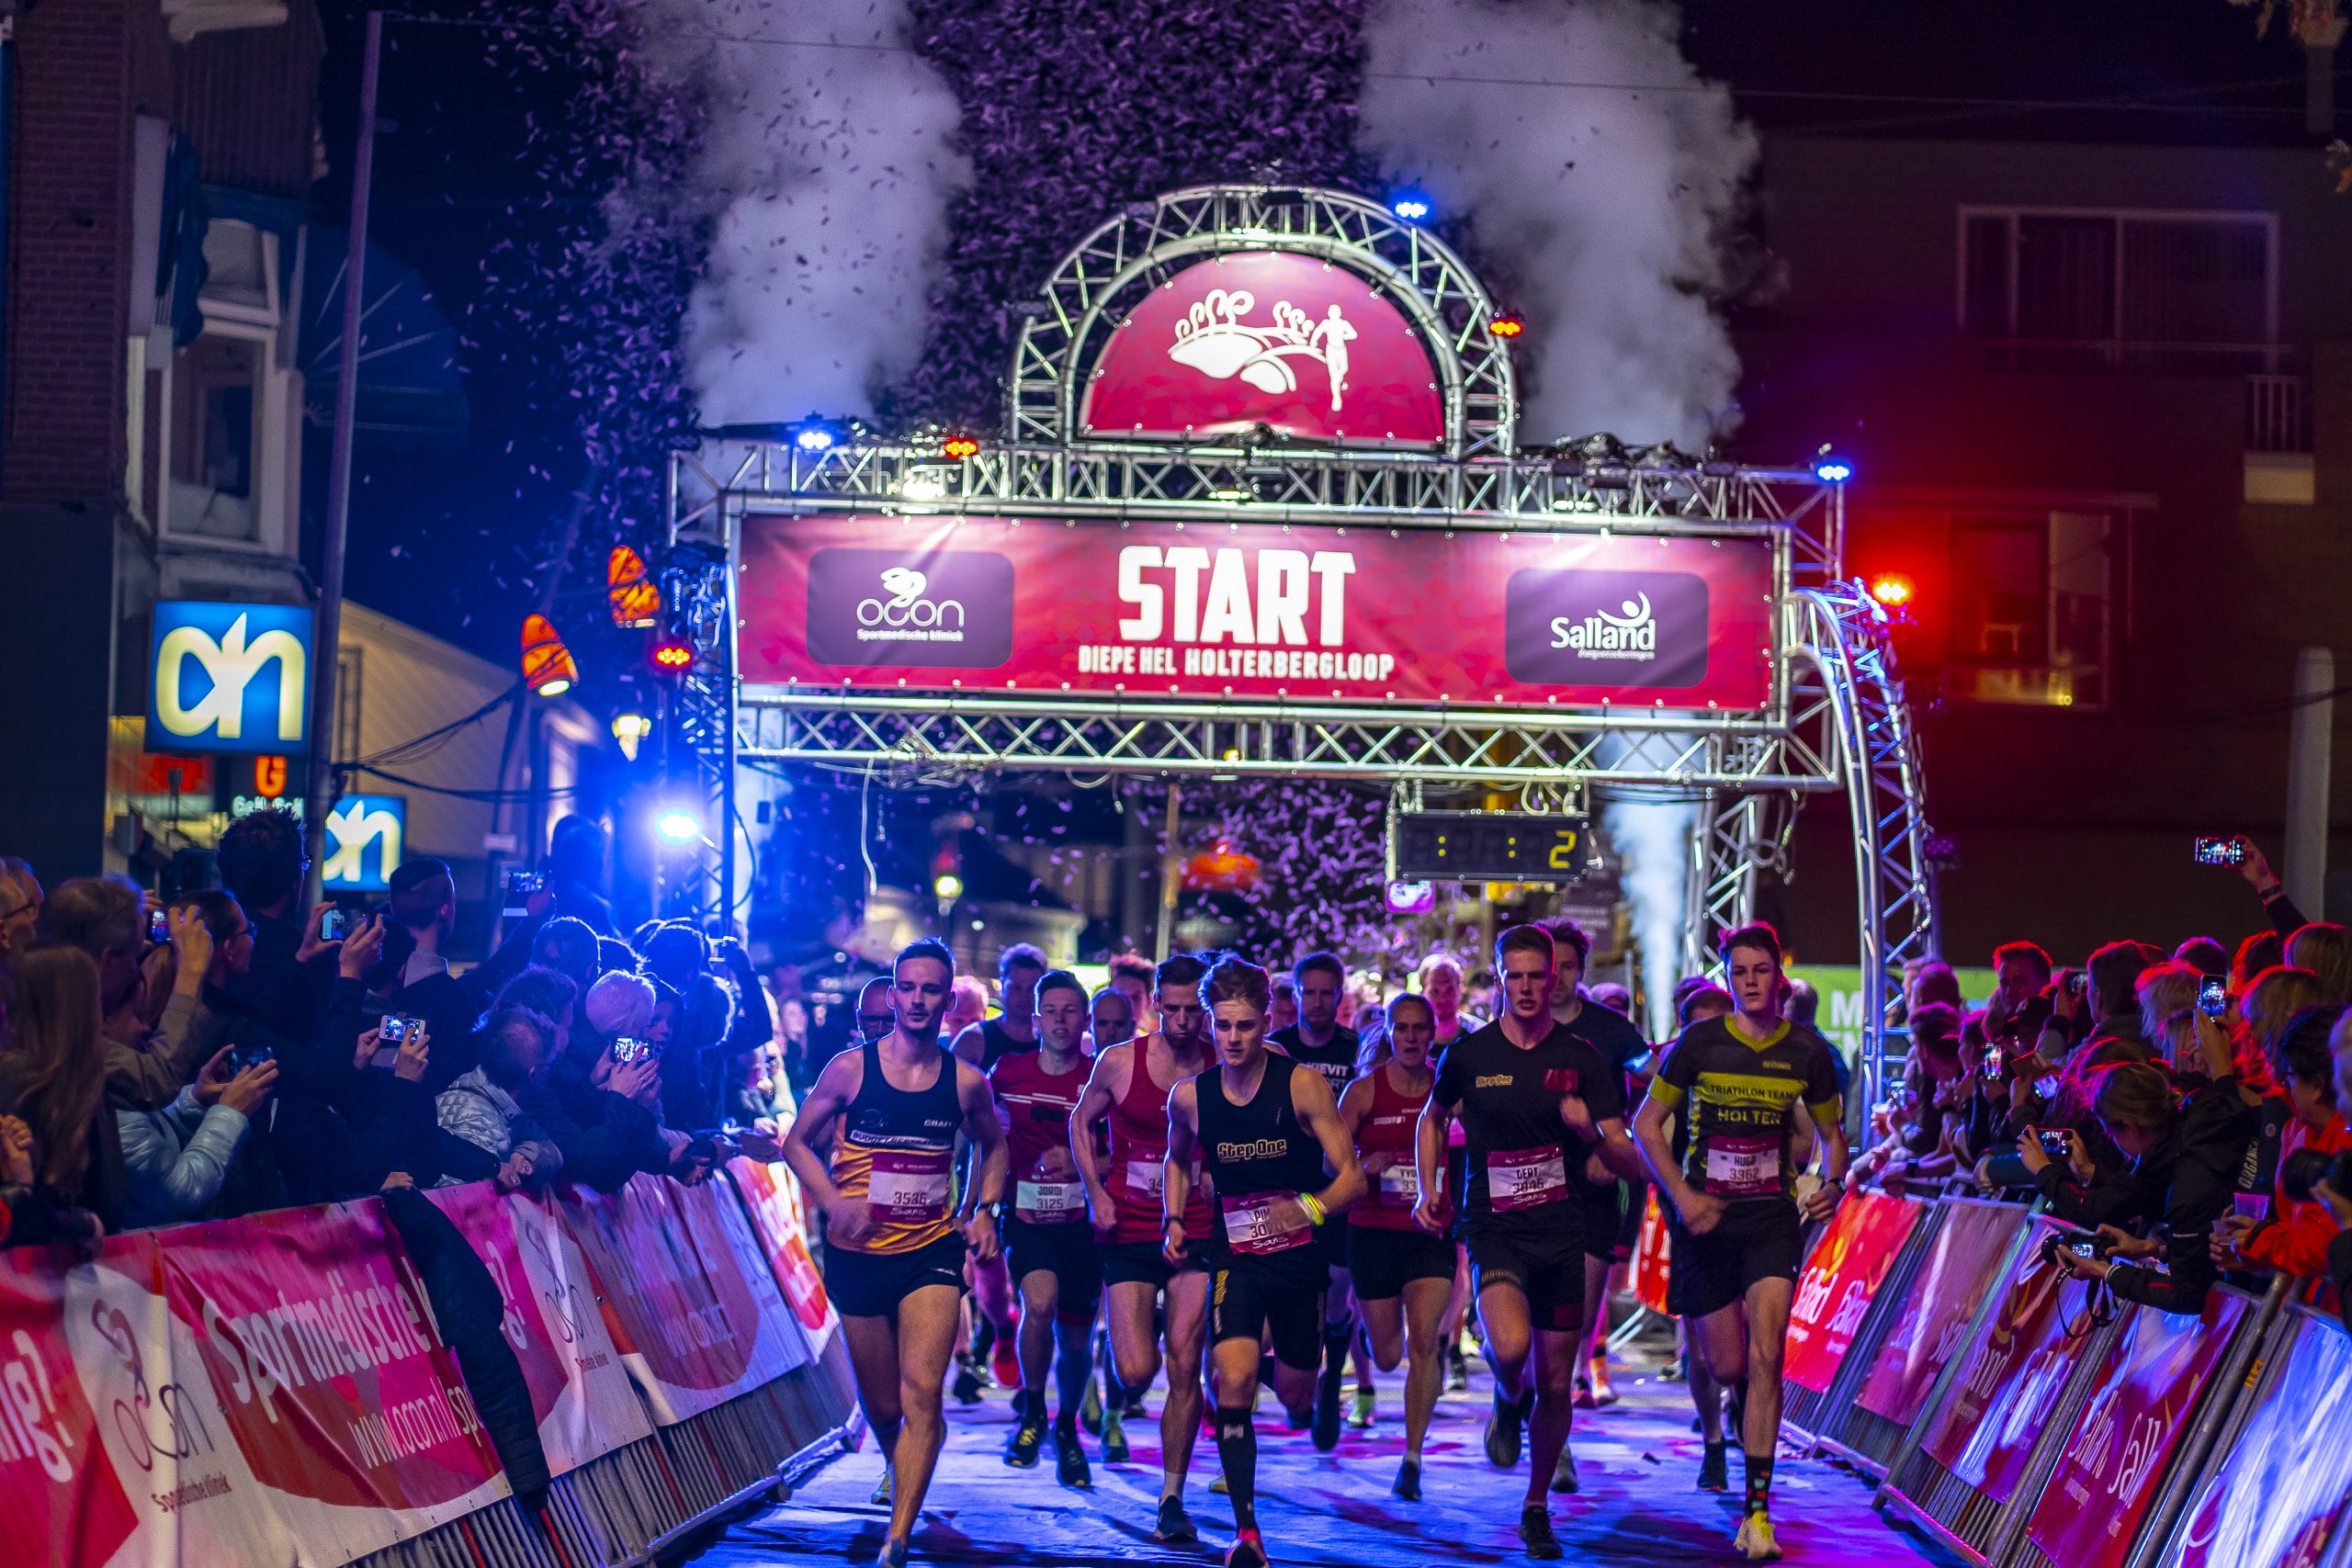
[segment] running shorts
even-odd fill
[[[1167,1261],[1160,1243],[1146,1241],[1106,1245],[1100,1247],[1102,1278],[1106,1286],[1126,1283],[1146,1283],[1157,1290],[1164,1289],[1176,1271]],[[1204,1242],[1189,1241],[1187,1271],[1197,1271],[1204,1266],[1198,1258]]]
[[[1386,1300],[1399,1297],[1408,1282],[1426,1278],[1451,1281],[1454,1274],[1455,1245],[1449,1237],[1421,1232],[1352,1225],[1348,1226],[1346,1261],[1355,1295],[1362,1300]]]
[[[842,1316],[886,1317],[894,1315],[899,1303],[914,1292],[933,1285],[945,1285],[963,1292],[967,1245],[961,1234],[951,1234],[909,1252],[890,1254],[853,1251],[836,1243],[827,1249],[824,1282],[828,1293]]]
[[[1103,1258],[1088,1224],[1035,1224],[1009,1216],[1005,1222],[1005,1251],[1015,1287],[1031,1273],[1048,1272],[1056,1278],[1057,1317],[1070,1321],[1091,1320],[1103,1291]]]
[[[1784,1197],[1728,1201],[1719,1224],[1704,1235],[1690,1235],[1678,1223],[1671,1227],[1668,1286],[1668,1311],[1684,1319],[1702,1317],[1744,1300],[1748,1288],[1765,1280],[1796,1280],[1804,1259],[1803,1224],[1795,1204]]]
[[[1285,1259],[1277,1262],[1261,1256],[1236,1255],[1218,1262],[1212,1270],[1210,1291],[1210,1344],[1238,1338],[1258,1342],[1263,1335],[1270,1339],[1275,1359],[1296,1370],[1318,1370],[1323,1357],[1324,1307],[1327,1274],[1318,1248],[1306,1249],[1307,1269]]]
[[[1549,1237],[1468,1227],[1464,1237],[1472,1269],[1474,1290],[1479,1292],[1495,1284],[1514,1284],[1526,1297],[1532,1325],[1538,1330],[1574,1331],[1581,1326],[1585,1252],[1579,1226],[1570,1223]],[[1577,1211],[1565,1205],[1557,1205],[1572,1215]]]
[[[1625,1207],[1626,1183],[1615,1181],[1601,1186],[1581,1183],[1584,1247],[1587,1256],[1609,1263],[1630,1258],[1631,1250],[1618,1251],[1618,1240]]]

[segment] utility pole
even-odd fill
[[[2307,647],[2298,651],[2294,675],[2284,840],[2279,874],[2287,892],[2308,920],[2326,919],[2325,907],[2335,679],[2333,652],[2325,647]]]
[[[323,827],[332,786],[339,657],[356,405],[364,312],[365,266],[381,47],[382,12],[372,9],[367,14],[344,286],[345,294],[314,644],[309,780],[305,796],[305,829],[312,862],[311,890],[315,894],[327,855]]]

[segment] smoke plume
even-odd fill
[[[1696,807],[1689,802],[1612,801],[1602,806],[1602,829],[1622,861],[1621,888],[1631,908],[1650,1038],[1662,1041],[1672,1037],[1677,1029],[1672,993],[1679,983]]]
[[[1726,287],[1723,243],[1758,146],[1721,85],[1702,82],[1678,50],[1678,10],[1648,0],[1376,0],[1368,17],[1360,141],[1388,176],[1419,187],[1444,215],[1465,215],[1483,252],[1497,258],[1518,281],[1507,303],[1526,314],[1533,372],[1522,384],[1521,440],[1548,440],[1609,431],[1634,444],[1670,439],[1691,450],[1729,423],[1737,358],[1709,299]]]
[[[948,145],[961,112],[945,81],[910,49],[904,0],[634,0],[645,33],[646,62],[697,111],[700,134],[684,188],[659,195],[709,228],[711,245],[684,323],[687,377],[705,425],[873,412],[876,395],[914,364],[924,340],[928,297],[946,240],[946,204],[970,180],[969,164]]]

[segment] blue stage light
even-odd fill
[[[1400,192],[1391,198],[1391,210],[1400,219],[1413,223],[1428,219],[1432,210],[1431,203],[1419,192]]]
[[[1851,479],[1854,469],[1848,460],[1833,456],[1825,456],[1815,463],[1814,471],[1816,477],[1826,482],[1842,483]]]

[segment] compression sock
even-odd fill
[[[1254,1488],[1257,1448],[1250,1411],[1246,1407],[1220,1408],[1216,1412],[1216,1439],[1238,1530],[1254,1530]]]
[[[1743,1453],[1746,1480],[1742,1511],[1744,1515],[1768,1510],[1774,1463],[1773,1457]]]

